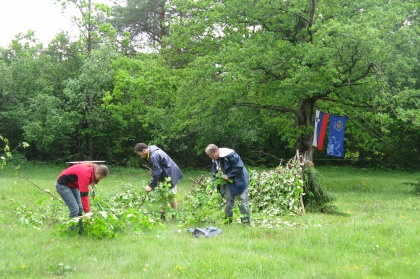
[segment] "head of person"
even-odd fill
[[[96,184],[103,178],[107,177],[109,173],[108,168],[106,165],[94,165],[95,172],[95,176],[94,183]]]
[[[216,145],[212,144],[209,144],[205,150],[205,152],[211,159],[216,160],[219,158],[219,149]]]
[[[135,146],[135,150],[134,148],[135,153],[136,153],[143,158],[146,158],[149,152],[148,147],[149,146],[144,143],[137,143]]]

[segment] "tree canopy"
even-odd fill
[[[8,139],[12,145],[25,140],[31,145],[25,153],[29,160],[65,160],[70,156],[94,159],[105,159],[121,165],[136,164],[132,150],[136,142],[155,143],[167,151],[182,165],[196,167],[208,164],[203,149],[210,143],[235,148],[250,165],[273,165],[294,156],[295,150],[322,164],[327,158],[324,152],[315,151],[312,145],[315,109],[348,118],[345,139],[345,162],[398,167],[413,167],[420,165],[419,126],[419,18],[416,1],[365,0],[361,1],[274,1],[258,0],[198,1],[182,0],[162,1],[126,0],[112,6],[96,5],[84,0],[62,0],[63,6],[74,5],[80,7],[80,18],[75,18],[83,32],[79,40],[72,43],[64,32],[60,34],[44,48],[31,34],[16,37],[9,49],[0,49],[0,134]],[[407,156],[415,159],[407,163]]]

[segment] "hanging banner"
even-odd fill
[[[330,123],[328,139],[327,151],[327,155],[329,156],[340,157],[344,157],[344,135],[346,123],[346,117],[342,116],[338,116],[332,115],[330,117]]]
[[[313,142],[313,146],[317,147],[320,150],[322,150],[323,145],[327,127],[328,122],[329,114],[318,110],[316,110],[315,122],[314,133]]]

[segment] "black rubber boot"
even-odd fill
[[[250,220],[249,219],[245,217],[246,218],[241,218],[241,224],[242,224],[249,227],[250,225]]]
[[[226,216],[223,222],[223,224],[227,224],[228,225],[232,224],[233,220],[232,216]]]
[[[79,229],[78,233],[79,235],[83,234],[84,230],[82,220],[81,218],[78,223],[78,227]]]
[[[166,219],[165,214],[165,212],[161,212],[160,220],[161,219],[163,221],[167,220]]]

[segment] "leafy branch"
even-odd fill
[[[63,204],[65,204],[64,201],[56,197],[48,190],[43,189],[28,179],[25,175],[20,172],[19,171],[19,176],[25,180],[30,183],[37,188],[42,191],[46,193],[52,197],[54,199],[59,201]]]
[[[13,150],[11,151],[9,146],[9,142],[8,139],[0,135],[0,140],[4,142],[5,145],[3,149],[5,153],[1,154],[0,155],[0,169],[1,169],[5,166],[6,166],[8,159],[9,161],[12,157],[12,152],[16,150],[18,147],[22,146],[25,148],[29,147],[29,144],[25,142],[19,143],[17,147]]]
[[[219,171],[215,174],[216,180],[214,181],[214,185],[215,187],[224,185],[228,183],[233,183],[233,179],[226,180],[226,176],[227,177],[221,170],[217,170]]]

